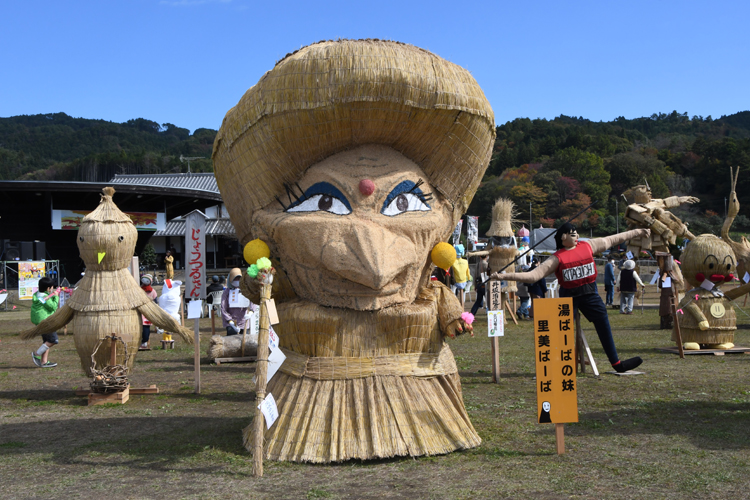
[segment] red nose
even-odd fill
[[[359,184],[359,189],[363,196],[367,196],[371,195],[375,191],[375,186],[373,181],[369,179],[362,179]]]

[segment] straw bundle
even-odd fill
[[[34,328],[22,333],[22,339],[29,339],[37,335],[53,332],[72,320],[75,342],[83,370],[89,374],[91,366],[91,355],[100,340],[114,333],[121,337],[128,347],[128,359],[117,360],[131,371],[139,345],[142,326],[141,313],[157,326],[179,334],[187,342],[192,343],[192,332],[182,327],[153,303],[139,286],[127,269],[134,251],[137,238],[137,232],[130,218],[118,209],[112,200],[113,188],[105,187],[99,206],[83,219],[77,241],[81,257],[86,265],[86,273],[71,298],[67,300],[65,306]],[[97,368],[106,366],[109,362],[109,353],[103,351],[96,354]],[[118,357],[124,358],[124,354],[118,351]]]
[[[390,146],[420,165],[438,191],[454,205],[452,228],[468,206],[488,164],[495,136],[494,114],[482,91],[469,72],[429,52],[407,44],[378,40],[321,41],[287,56],[261,78],[227,114],[214,144],[213,158],[217,181],[242,244],[252,239],[252,214],[286,193],[284,185],[293,185],[308,167],[336,153],[358,145],[379,144]]]
[[[210,340],[207,352],[207,356],[209,360],[213,360],[217,358],[226,357],[237,357],[241,356],[242,342],[242,335],[223,336],[219,335],[213,335]],[[257,352],[258,343],[258,339],[256,335],[245,334],[245,347],[244,356],[255,356]]]
[[[488,236],[505,237],[511,237],[514,235],[512,225],[517,222],[516,218],[518,214],[514,203],[512,200],[504,198],[498,198],[494,204],[492,210],[492,222],[490,228],[486,233]]]
[[[275,395],[279,411],[279,419],[264,435],[267,446],[264,459],[302,461],[322,463],[358,458],[363,459],[404,455],[432,455],[478,446],[481,441],[470,422],[462,402],[460,380],[452,353],[443,340],[442,327],[462,311],[448,288],[432,282],[414,303],[372,311],[359,311],[331,308],[299,300],[279,304],[280,323],[275,327],[287,358],[280,371],[269,383],[267,391]],[[252,425],[244,430],[245,446],[249,449],[253,442]]]

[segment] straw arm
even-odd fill
[[[534,283],[556,271],[559,261],[556,256],[552,255],[540,265],[532,271],[519,273],[494,273],[490,278],[512,281],[518,281],[524,283]]]
[[[597,238],[588,240],[594,254],[600,253],[616,245],[635,238],[646,237],[650,236],[650,229],[635,229],[633,230],[627,231],[606,237]]]
[[[20,338],[23,340],[30,340],[36,336],[55,332],[70,322],[74,315],[75,311],[67,305],[64,305],[63,307],[33,328],[20,333]]]
[[[175,319],[154,303],[150,301],[135,309],[146,318],[159,328],[169,332],[176,333],[188,344],[193,344],[193,332],[189,329],[182,327]]]
[[[728,291],[724,294],[729,300],[733,300],[746,294],[750,292],[750,282],[745,284]]]
[[[474,257],[476,256],[481,257],[489,255],[490,252],[486,250],[485,250],[480,251],[468,252],[466,254],[467,257]]]
[[[440,282],[431,282],[431,286],[435,293],[435,298],[437,303],[438,319],[441,330],[444,336],[454,337],[468,331],[469,333],[474,329],[461,318],[463,311],[460,303],[450,289]]]

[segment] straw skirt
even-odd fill
[[[300,300],[292,301],[279,305],[280,324],[274,326],[287,359],[267,387],[277,403],[280,418],[264,433],[265,459],[325,463],[334,461],[441,454],[478,446],[481,441],[470,421],[463,403],[460,379],[452,352],[442,339],[440,325],[460,311],[457,301],[446,287],[434,283],[426,287],[414,303],[375,311],[359,311],[326,307]],[[253,425],[243,432],[245,445],[251,451]]]
[[[91,356],[99,340],[114,333],[118,336],[127,344],[128,358],[124,359],[124,349],[118,341],[117,354],[117,363],[123,365],[132,370],[140,341],[142,327],[140,314],[134,310],[76,312],[70,324],[74,334],[75,344],[84,372],[89,375],[92,363]],[[100,369],[110,364],[110,351],[109,342],[104,341],[96,354],[96,367]]]

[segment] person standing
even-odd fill
[[[172,250],[168,250],[165,257],[164,262],[165,262],[166,278],[170,280],[174,279],[174,266],[173,268],[174,258],[171,251]]]
[[[607,261],[605,265],[604,274],[604,281],[605,287],[606,299],[605,306],[614,306],[614,290],[616,281],[614,271],[614,258],[610,256]]]
[[[471,309],[471,314],[475,316],[479,309],[479,308],[483,307],[484,299],[486,288],[485,282],[488,278],[489,270],[488,259],[489,255],[481,255],[475,278],[475,286],[477,295],[477,299]]]
[[[464,305],[466,285],[473,279],[470,273],[468,261],[460,253],[457,259],[452,266],[453,274],[457,291],[458,298],[461,303],[462,309]],[[460,250],[463,250],[462,245]]]
[[[228,279],[228,287],[223,291],[221,301],[221,311],[223,326],[226,328],[227,336],[238,334],[243,334],[246,324],[245,318],[248,307],[234,307],[230,304],[229,297],[233,290],[239,290],[242,272],[239,268],[235,268],[230,271]],[[250,303],[249,309],[255,312],[259,307],[251,302]]]
[[[141,288],[152,301],[156,303],[158,294],[152,287],[153,276],[149,274],[144,274],[141,278]],[[149,350],[150,328],[152,324],[145,316],[142,316],[142,335],[141,344],[138,350]]]
[[[527,288],[530,298],[528,309],[528,318],[533,320],[533,303],[535,299],[544,299],[548,290],[545,277],[543,277],[535,282],[527,285]],[[539,266],[539,262],[535,257],[532,262],[531,267],[527,270],[531,272]]]
[[[33,296],[30,317],[33,324],[37,325],[56,312],[58,308],[60,288],[55,288],[53,280],[47,277],[39,279],[38,290]],[[60,342],[56,332],[51,333],[42,335],[42,344],[37,351],[32,351],[32,360],[37,367],[50,368],[57,366],[57,363],[48,362],[49,349]]]
[[[643,287],[643,283],[635,270],[635,262],[632,260],[626,260],[620,273],[617,278],[616,284],[620,292],[620,314],[632,314],[634,297],[637,290],[637,284]]]

